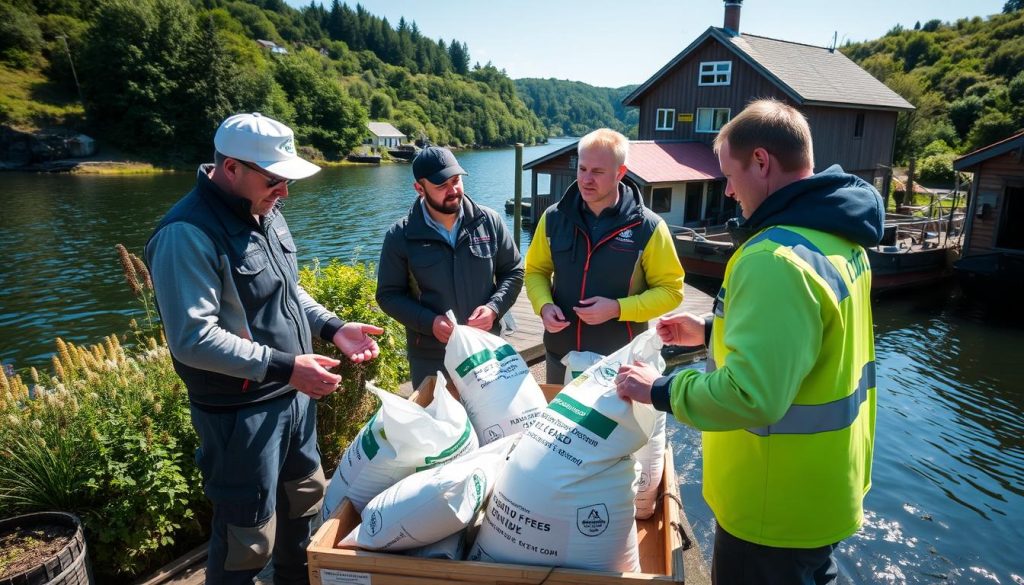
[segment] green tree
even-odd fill
[[[197,33],[194,10],[183,0],[110,0],[99,9],[93,26],[86,37],[81,67],[86,110],[91,124],[125,147],[146,150],[157,147],[179,152],[182,147],[189,149],[194,145],[184,145],[176,139],[176,127],[180,117],[190,115],[181,110],[180,90],[191,59],[190,54]]]
[[[1024,0],[1007,0],[1003,7],[1003,13],[1011,13],[1019,11],[1024,10]]]
[[[361,143],[366,130],[367,113],[363,106],[348,96],[334,77],[328,74],[320,56],[310,48],[276,60],[275,77],[295,108],[295,130],[300,142],[306,141],[330,157],[339,157]]]
[[[19,68],[27,68],[33,63],[43,45],[43,40],[41,32],[32,14],[17,8],[5,2],[0,2],[0,61],[5,62]]]
[[[962,138],[966,137],[970,129],[981,114],[984,108],[984,104],[981,98],[973,95],[956,100],[949,105],[949,118],[956,130],[958,135]]]
[[[987,110],[971,129],[967,139],[968,151],[972,151],[992,144],[1010,136],[1018,129],[1013,119],[1006,113],[994,110]]]

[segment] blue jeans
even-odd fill
[[[811,549],[783,548],[760,545],[737,538],[716,525],[712,565],[712,585],[831,585],[837,583],[839,569],[832,554],[838,543]]]
[[[326,482],[321,466],[316,433],[316,403],[304,394],[296,393],[232,409],[205,409],[192,404],[191,417],[201,442],[195,459],[203,477],[204,492],[214,505],[206,579],[209,584],[251,584],[258,573],[273,558],[275,584],[309,584],[305,549],[319,522],[319,513]]]

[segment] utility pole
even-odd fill
[[[74,66],[67,41],[67,36],[62,34],[56,36],[62,40],[76,86],[76,87],[80,100],[84,108],[84,99]]]

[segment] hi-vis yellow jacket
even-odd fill
[[[862,500],[870,486],[876,410],[875,363],[870,300],[871,272],[864,248],[848,239],[812,229],[776,224],[756,233],[731,257],[715,306],[712,333],[709,373],[685,371],[668,382],[672,411],[678,419],[703,430],[704,494],[720,525],[728,532],[748,542],[777,547],[812,548],[834,543],[856,532],[863,522]]]

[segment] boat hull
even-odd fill
[[[875,293],[936,283],[951,277],[952,247],[945,246],[902,248],[895,246],[880,246],[867,250],[872,272],[872,289]],[[678,256],[686,273],[714,279],[723,279],[727,263],[734,250],[733,245],[709,241],[701,242],[678,234],[675,239]]]

